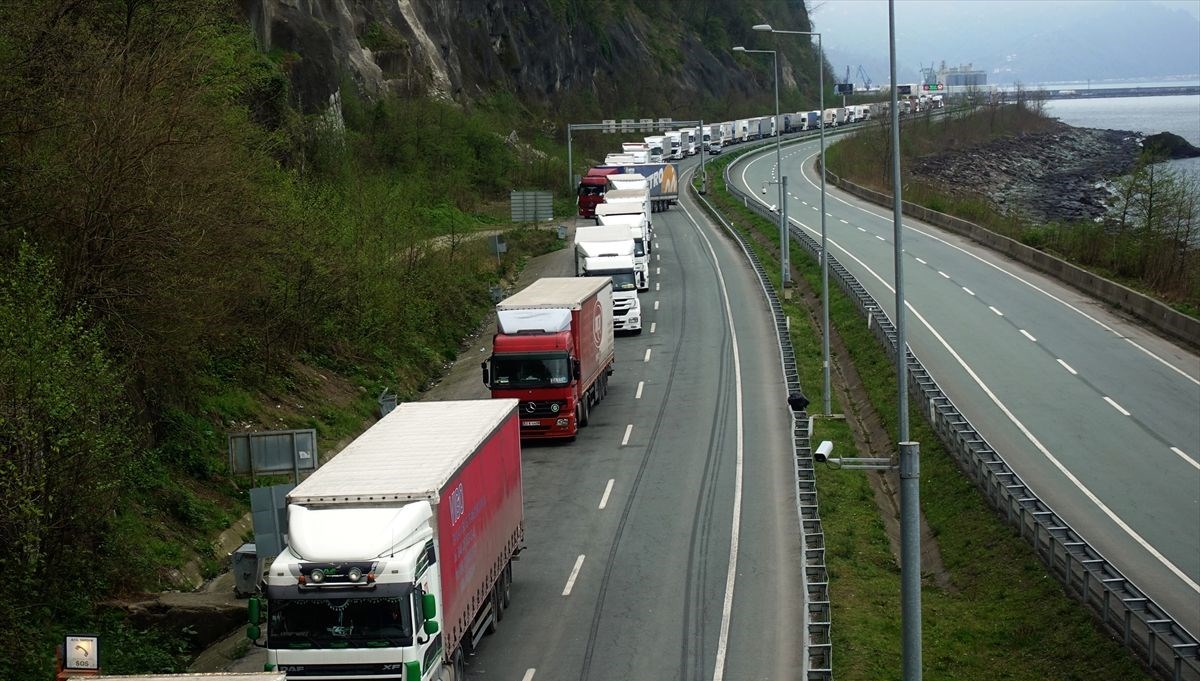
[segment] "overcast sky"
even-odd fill
[[[1013,80],[1032,82],[1072,78],[1104,80],[1143,79],[1200,74],[1200,0],[896,0],[897,55],[901,82],[916,80],[921,66],[939,65],[942,60],[951,66],[969,62],[992,73],[989,82],[1004,84]],[[821,32],[830,63],[841,80],[848,64],[855,82],[859,64],[875,83],[888,80],[888,4],[886,0],[807,0],[815,30]]]

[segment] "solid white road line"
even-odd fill
[[[973,259],[1006,275],[1058,303],[1117,336],[1144,354],[1195,384],[1200,386],[1200,378],[1189,374],[1102,321],[1015,273],[1006,269],[935,234],[904,224],[905,228],[956,250]],[[881,214],[850,202],[832,193],[826,195],[850,207],[886,221],[890,224],[894,224],[894,216]],[[820,153],[814,152],[802,160],[801,175],[815,190],[820,186],[805,171],[806,164]],[[745,170],[743,170],[743,185],[750,186],[745,181]]]
[[[644,386],[644,381],[639,381],[635,395],[635,399],[641,399]]]
[[[1032,342],[1036,342],[1037,340],[1036,338],[1024,329],[1020,329],[1019,332]]]
[[[1130,412],[1125,409],[1120,405],[1109,397],[1105,395],[1103,399],[1123,415],[1126,416],[1131,416]]]
[[[531,681],[534,677],[536,670],[535,668],[530,668],[524,673],[526,674],[522,677],[522,681]]]
[[[967,293],[968,295],[975,296],[975,293],[970,289],[964,286],[965,287],[962,287],[963,291]]]
[[[598,507],[599,511],[605,509],[614,485],[616,479],[610,479],[607,484]]]
[[[624,432],[621,442],[621,446],[627,446],[632,432],[633,424],[628,424]]]
[[[567,581],[562,594],[564,597],[569,595],[578,576],[585,559],[585,554],[580,554],[577,559]]]
[[[742,376],[737,328],[732,317],[732,307],[723,273],[711,242],[689,211],[684,207],[684,212],[706,244],[716,271],[724,303],[725,315],[731,338],[731,347],[734,371],[736,427],[736,448],[734,494],[732,510],[730,549],[721,622],[714,667],[713,681],[723,681],[732,616],[735,582],[737,573],[743,489],[744,451],[744,422]]]
[[[993,306],[989,306],[989,309],[994,313],[999,316],[1003,317],[1004,315],[1002,312]]]
[[[650,333],[655,333],[656,329],[656,322],[652,322],[650,326]]]
[[[645,352],[643,361],[648,362],[650,358],[652,350],[651,348],[647,348]]]
[[[1068,363],[1061,359],[1057,359],[1057,362],[1069,372],[1073,375],[1077,375],[1078,372],[1071,367]]]
[[[1188,455],[1180,449],[1173,446],[1169,449],[1182,458],[1188,463],[1199,470],[1200,470],[1200,462],[1199,462]]]

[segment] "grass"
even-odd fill
[[[922,598],[924,678],[931,679],[1150,679],[1146,672],[1121,645],[1104,634],[1033,555],[1028,544],[1003,524],[941,446],[915,409],[909,416],[911,438],[921,443],[921,496],[923,513],[936,536],[951,585],[950,589],[924,584]],[[817,477],[833,611],[833,658],[836,677],[844,681],[901,679],[899,572],[867,478],[858,472],[817,468]],[[896,386],[894,369],[852,303],[838,288],[830,287],[831,327],[842,339],[866,387],[870,401],[896,442]],[[821,404],[820,333],[797,300],[783,303],[791,319],[792,341],[798,357],[801,383],[814,404]],[[719,172],[733,157],[719,160],[710,197],[746,237],[758,232],[770,244],[779,228],[740,206],[726,191]],[[835,450],[853,455],[855,444],[845,421],[817,419],[812,439],[834,441]],[[793,247],[793,265],[812,289],[819,292],[819,265],[798,247]],[[748,240],[777,286],[778,257],[754,239]]]

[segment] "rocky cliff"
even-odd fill
[[[522,102],[559,110],[574,106],[596,118],[627,116],[695,116],[705,107],[735,115],[738,108],[771,102],[771,61],[731,53],[732,45],[781,50],[781,99],[786,103],[816,100],[816,59],[806,40],[753,32],[752,24],[766,22],[793,30],[811,30],[803,0],[337,0],[241,0],[241,9],[263,50],[278,53],[289,74],[298,103],[307,112],[320,111],[329,105],[347,79],[369,97],[392,91],[405,96],[428,95],[466,103],[497,93],[512,93]]]

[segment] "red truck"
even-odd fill
[[[592,167],[581,179],[577,189],[578,199],[578,213],[580,217],[595,218],[595,206],[604,201],[604,195],[608,187],[607,176],[623,172],[619,167]]]
[[[520,428],[515,399],[407,403],[398,406],[293,489],[287,496],[288,546],[274,561],[266,577],[268,669],[315,680],[352,678],[465,679],[465,660],[484,634],[495,628],[509,602],[513,558],[523,540]],[[250,639],[259,639],[257,599],[251,603]]]
[[[482,366],[484,383],[490,388],[492,398],[518,398],[521,437],[526,439],[575,438],[579,428],[587,425],[591,408],[605,396],[614,361],[612,281],[607,277],[541,278],[497,305],[497,332],[493,340],[493,354]]]

